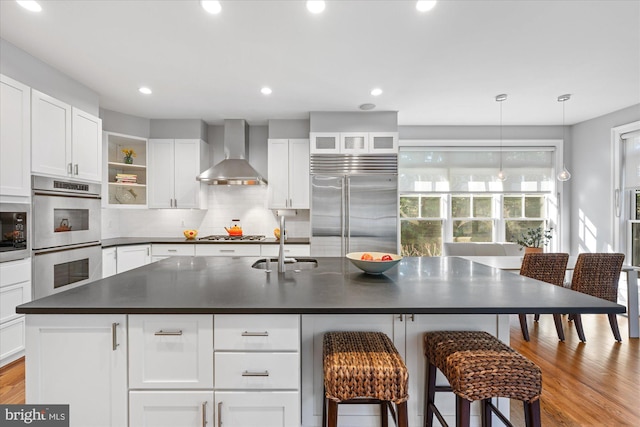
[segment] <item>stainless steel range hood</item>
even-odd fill
[[[225,159],[199,175],[196,179],[211,185],[264,185],[267,181],[248,163],[249,139],[249,127],[245,120],[239,119],[230,119],[224,121],[224,139]]]

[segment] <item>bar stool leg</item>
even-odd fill
[[[326,427],[327,425],[327,405],[326,390],[327,389],[323,388],[323,397],[322,416],[322,422],[321,427]]]
[[[471,402],[461,397],[456,395],[456,427],[470,427],[470,406]]]
[[[533,402],[523,402],[525,419],[525,423],[526,427],[541,427],[540,401],[540,399]]]
[[[488,403],[489,403],[491,399],[485,399],[480,401],[481,411],[481,423],[482,427],[491,427],[492,425],[492,414],[488,407]]]
[[[328,400],[328,422],[327,427],[337,427],[338,415],[338,403],[330,399],[326,399]]]
[[[381,426],[382,427],[388,427],[388,406],[387,401],[381,401],[379,405],[380,405]]]
[[[427,361],[427,367],[425,371],[425,407],[423,411],[424,413],[424,427],[432,427],[433,423],[433,418],[434,414],[433,409],[431,405],[434,405],[435,394],[436,374],[436,366],[429,361]]]
[[[408,414],[407,403],[406,401],[404,402],[396,405],[397,409],[397,426],[400,427],[408,427]]]

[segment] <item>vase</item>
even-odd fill
[[[525,247],[525,253],[543,253],[543,248],[535,247]]]
[[[133,158],[131,157],[124,157],[123,163],[124,162],[126,164],[133,164]]]

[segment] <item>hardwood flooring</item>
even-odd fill
[[[540,366],[543,373],[543,390],[541,402],[543,426],[593,427],[608,426],[640,426],[640,339],[627,339],[627,317],[617,316],[624,342],[618,344],[613,338],[606,315],[582,315],[587,342],[583,344],[578,339],[574,325],[563,316],[566,339],[564,343],[558,341],[552,315],[543,315],[538,323],[533,322],[533,316],[528,316],[531,341],[527,342],[522,339],[517,316],[511,318],[511,346]],[[0,404],[24,404],[24,358],[0,369]],[[514,426],[523,426],[522,405],[518,402],[511,402],[511,417]]]

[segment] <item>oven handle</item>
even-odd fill
[[[70,193],[64,193],[53,191],[41,190],[37,190],[33,192],[33,196],[42,196],[65,197],[75,198],[96,199],[101,199],[101,196],[97,194],[92,194]]]
[[[60,246],[52,248],[40,249],[33,249],[33,255],[35,256],[53,253],[58,252],[67,251],[73,249],[89,248],[90,247],[100,246],[103,244],[99,241],[97,242],[92,242],[73,245]]]

